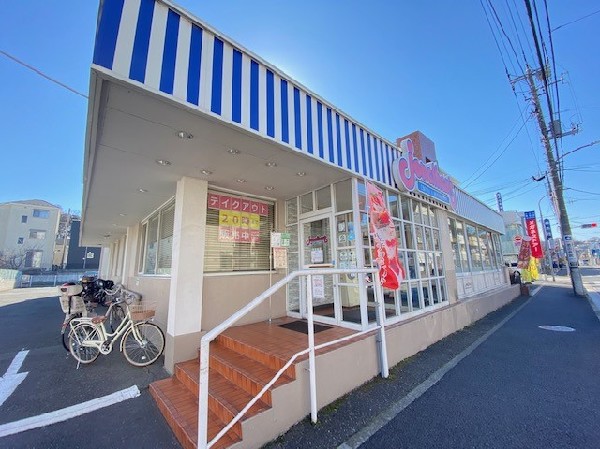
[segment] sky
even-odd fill
[[[555,238],[559,233],[543,181],[535,182],[530,177],[540,177],[548,170],[538,125],[532,114],[531,97],[525,81],[508,82],[507,71],[513,80],[524,74],[525,60],[537,68],[525,3],[521,0],[435,0],[393,2],[346,0],[286,2],[274,0],[179,0],[174,2],[275,66],[389,141],[418,129],[435,142],[439,166],[457,180],[463,188],[496,210],[495,192],[502,193],[504,210],[535,210],[551,220]],[[28,0],[4,3],[0,23],[0,151],[3,160],[0,181],[0,202],[40,198],[70,210],[81,211],[83,158],[90,70],[97,19],[98,0]],[[563,129],[570,129],[573,122],[580,128],[577,134],[562,138],[558,148],[562,157],[566,201],[574,238],[600,237],[600,228],[582,229],[581,224],[600,222],[600,144],[579,148],[600,139],[600,4],[590,0],[547,0],[557,82],[552,94],[554,108],[560,111]],[[544,1],[536,2],[543,30],[547,30]],[[550,53],[549,33],[543,34],[546,50]],[[41,75],[22,64],[35,68]]]

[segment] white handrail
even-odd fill
[[[199,395],[198,406],[198,448],[209,448],[219,440],[262,396],[279,378],[298,356],[309,353],[311,408],[311,418],[315,423],[317,418],[316,387],[316,379],[314,355],[315,350],[380,329],[380,352],[382,377],[388,377],[387,353],[385,343],[385,334],[384,327],[385,313],[378,269],[374,268],[336,269],[330,268],[297,270],[289,274],[207,333],[201,338],[200,347]],[[229,424],[218,433],[211,441],[207,443],[208,419],[208,385],[209,363],[209,345],[219,334],[232,325],[292,280],[301,276],[307,276],[307,313],[309,348],[296,354],[278,371],[273,379],[231,420]],[[312,301],[311,275],[325,275],[344,274],[373,274],[375,278],[373,284],[375,294],[377,326],[373,328],[314,347],[314,335]]]

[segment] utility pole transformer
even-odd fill
[[[542,142],[545,148],[547,161],[551,178],[550,183],[554,199],[556,203],[558,211],[561,235],[568,260],[569,270],[574,291],[576,296],[585,296],[585,292],[577,257],[573,246],[571,228],[563,196],[563,185],[558,173],[557,164],[554,157],[548,136],[548,131],[542,109],[540,103],[531,69],[527,68],[526,78],[530,87],[535,108],[534,112],[538,121],[542,136]]]

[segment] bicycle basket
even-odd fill
[[[129,304],[128,303],[128,307],[132,321],[140,321],[147,320],[151,318],[155,315],[157,305],[156,301],[143,301]]]
[[[67,313],[75,314],[76,313],[82,313],[86,311],[85,303],[81,296],[71,296],[61,295],[59,299],[62,311],[66,314]]]

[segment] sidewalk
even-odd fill
[[[434,448],[488,447],[492,448],[519,447],[535,448],[558,447],[597,447],[600,440],[600,412],[595,401],[600,395],[600,383],[595,380],[600,368],[600,325],[586,298],[573,297],[569,279],[565,277],[564,282],[547,283],[530,298],[520,297],[502,309],[437,343],[393,368],[389,379],[376,379],[319,411],[319,422],[312,426],[307,418],[267,447],[278,448],[308,448],[359,447],[385,448],[389,447]],[[543,329],[538,326],[563,326],[555,329],[573,328],[574,332],[560,332]]]
[[[58,287],[55,286],[51,287],[41,287],[23,288],[0,291],[0,307],[28,300],[49,297],[58,297],[59,295]]]

